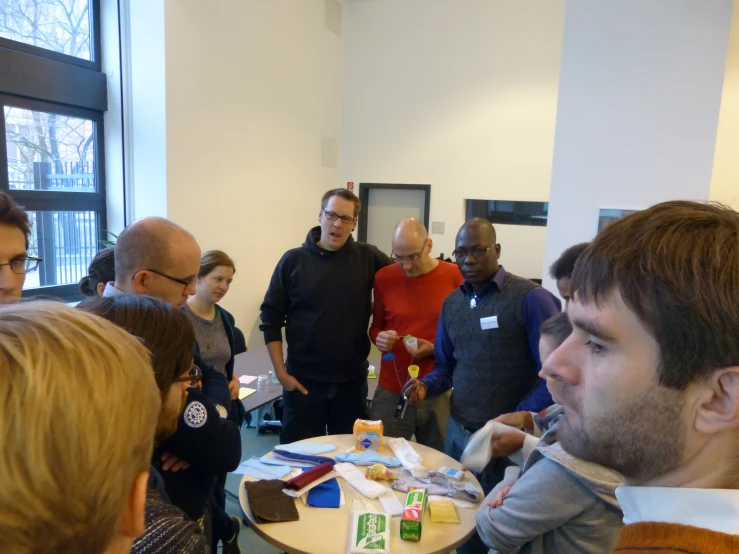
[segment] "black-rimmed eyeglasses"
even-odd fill
[[[186,289],[192,285],[195,281],[195,278],[185,279],[180,279],[169,275],[154,269],[144,269],[140,271],[148,271],[152,273],[156,274],[172,281],[182,285]]]
[[[340,219],[343,224],[349,224],[353,223],[356,219],[356,217],[345,216],[341,216],[334,212],[324,211],[323,212],[325,217],[330,220],[333,221]]]
[[[199,381],[201,381],[203,376],[202,371],[197,365],[193,365],[188,373],[179,377],[174,380],[175,383],[189,382],[189,386],[196,386]]]
[[[466,249],[458,249],[454,250],[452,254],[457,262],[465,261],[471,254],[476,260],[482,257],[492,250],[496,245],[491,245],[486,247],[476,247],[468,250]]]
[[[39,263],[43,261],[43,258],[31,257],[25,257],[12,260],[7,263],[0,263],[0,272],[3,266],[9,266],[12,272],[16,274],[24,274],[32,272],[36,270]]]

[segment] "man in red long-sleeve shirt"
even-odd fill
[[[415,218],[400,220],[394,232],[392,257],[396,263],[379,271],[375,277],[373,321],[370,331],[370,338],[384,354],[382,363],[379,384],[372,403],[371,418],[383,421],[385,436],[410,438],[415,434],[417,442],[442,451],[444,447],[446,423],[449,415],[449,393],[428,400],[420,406],[408,405],[402,419],[395,416],[402,388],[409,378],[407,366],[414,364],[420,367],[419,378],[433,370],[435,360],[433,354],[436,329],[443,300],[462,283],[463,278],[456,265],[432,258],[430,254],[433,244],[424,225]],[[402,339],[406,334],[417,338],[417,348],[408,347]]]

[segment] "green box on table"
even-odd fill
[[[427,489],[410,489],[406,497],[405,505],[400,524],[400,535],[402,540],[420,541],[422,532],[423,520],[428,500],[428,493]]]

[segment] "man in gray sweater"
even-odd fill
[[[564,553],[599,554],[611,551],[617,542],[622,522],[622,513],[615,496],[615,490],[623,481],[619,474],[602,466],[581,460],[565,452],[556,440],[557,426],[564,410],[557,405],[534,417],[534,433],[543,432],[537,445],[526,458],[517,481],[499,493],[497,488],[490,493],[477,513],[477,530],[484,543],[491,548],[493,553],[514,553],[527,554]]]
[[[477,530],[484,543],[495,553],[512,553],[531,554],[560,553],[599,554],[611,551],[618,539],[621,527],[622,512],[615,496],[615,489],[623,483],[620,474],[596,464],[579,459],[564,451],[556,438],[559,423],[564,413],[562,407],[556,404],[536,415],[526,412],[507,414],[495,419],[512,427],[511,432],[493,433],[491,440],[493,454],[500,456],[511,455],[516,449],[524,460],[520,472],[514,467],[506,469],[506,479],[490,493],[477,513]],[[545,321],[541,328],[539,351],[542,362],[571,335],[572,329],[567,314],[561,313]]]

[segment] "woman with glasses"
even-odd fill
[[[182,509],[189,518],[200,523],[208,536],[212,530],[205,522],[217,474],[235,469],[241,459],[241,443],[239,430],[232,422],[222,418],[214,404],[195,386],[203,376],[200,369],[193,365],[192,347],[195,337],[191,319],[181,310],[155,298],[139,295],[117,295],[112,297],[91,298],[82,302],[80,308],[104,317],[142,339],[151,352],[157,380],[161,391],[174,395],[173,387],[180,389],[178,402],[172,401],[167,414],[163,408],[160,422],[163,442],[159,443],[154,452],[152,463],[158,473],[160,484],[173,504]],[[140,538],[134,545],[133,552],[150,552]],[[234,539],[238,534],[239,521],[232,523]],[[175,462],[171,459],[186,460],[190,463]],[[161,553],[177,551],[163,549]]]

